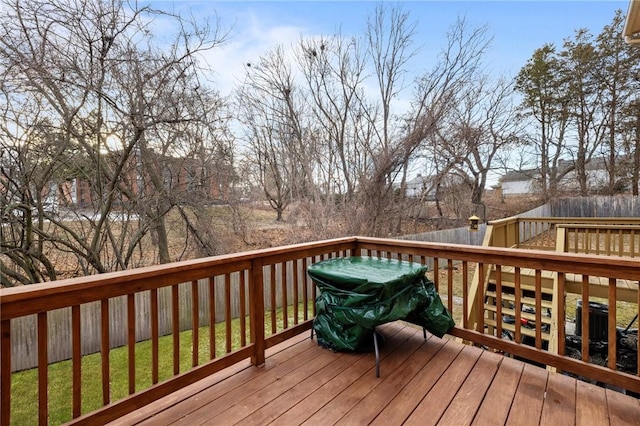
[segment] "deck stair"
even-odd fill
[[[485,324],[490,330],[497,331],[498,315],[497,299],[502,299],[501,313],[502,317],[501,325],[503,338],[515,339],[516,330],[515,321],[519,317],[521,323],[520,330],[521,340],[535,343],[536,331],[527,324],[535,324],[536,319],[535,308],[535,286],[533,282],[534,275],[521,270],[520,295],[516,298],[515,275],[512,267],[510,272],[504,270],[508,268],[502,268],[499,275],[496,269],[492,268],[489,277],[485,298],[484,308],[485,314]],[[553,276],[542,277],[541,295],[542,294],[540,319],[543,325],[541,335],[542,341],[540,346],[547,346],[551,338],[550,331],[555,320],[553,305]],[[500,278],[501,297],[498,298],[497,290],[498,274]],[[518,298],[520,309],[516,308]]]
[[[515,267],[487,265],[488,271],[481,280],[476,274],[471,292],[475,292],[476,285],[484,286],[484,326],[497,336],[498,322],[501,323],[502,337],[514,339],[516,332],[515,319],[520,318],[520,340],[532,345],[546,348],[557,354],[557,333],[560,322],[556,312],[555,304],[558,297],[558,272],[540,270],[538,278],[534,269],[521,268],[518,272]],[[638,257],[640,246],[640,220],[636,218],[585,219],[579,218],[521,218],[515,217],[489,223],[483,245],[491,247],[505,247],[544,250],[554,250],[559,252],[595,254],[609,256]],[[637,304],[639,281],[616,280],[616,299]],[[589,297],[607,298],[609,293],[609,279],[590,275],[589,280]],[[566,272],[564,276],[565,293],[581,294],[583,286],[582,275]],[[541,295],[539,319],[543,325],[539,345],[535,343],[536,333],[534,325],[536,320],[535,307],[536,283],[539,279],[538,290]],[[473,318],[476,301],[471,301],[469,308],[469,318]],[[502,304],[500,311],[502,318],[499,322],[497,301],[501,298]],[[516,277],[519,281],[519,308],[516,296]],[[501,295],[496,294],[497,287],[501,289]]]

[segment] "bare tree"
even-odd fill
[[[65,274],[85,274],[127,268],[148,260],[150,256],[142,254],[144,238],[152,231],[156,236],[158,261],[168,261],[168,227],[163,224],[171,207],[184,204],[185,200],[166,188],[165,178],[169,163],[159,164],[159,159],[177,156],[176,144],[196,143],[195,132],[184,129],[211,125],[218,113],[210,105],[220,106],[216,95],[201,93],[199,52],[213,48],[223,40],[224,36],[176,16],[162,15],[175,23],[175,43],[159,47],[147,27],[148,20],[161,15],[148,7],[139,8],[121,1],[28,1],[5,2],[1,15],[0,68],[6,90],[2,107],[3,146],[6,152],[22,153],[3,157],[3,185],[13,186],[11,200],[19,198],[28,202],[20,211],[36,211],[39,219],[37,227],[32,229],[26,212],[10,231],[20,239],[3,239],[3,253],[20,253],[21,259],[11,259],[12,276],[2,275],[2,285],[36,282],[57,277],[58,270],[47,268],[48,274],[24,273],[26,265],[37,259],[46,259],[53,252],[66,254],[59,266],[68,265]],[[38,167],[33,161],[21,163],[41,173],[39,188],[32,178],[34,173],[26,171],[16,178],[16,158],[48,146],[48,167]],[[51,197],[64,206],[55,213],[46,211],[45,186],[58,188]],[[17,216],[13,200],[3,205],[3,215]],[[140,251],[136,262],[133,254]],[[32,105],[25,111],[22,105]]]
[[[483,196],[487,183],[489,173],[496,168],[495,157],[508,152],[509,147],[515,144],[523,130],[516,117],[516,109],[512,102],[513,86],[504,79],[493,82],[487,77],[480,76],[469,83],[459,96],[459,100],[448,115],[445,129],[448,129],[449,140],[439,145],[442,155],[455,160],[451,165],[451,172],[458,176],[458,181],[466,183],[470,190],[470,201],[475,207],[474,213],[486,221],[486,207],[483,202]]]
[[[277,211],[292,199],[306,206],[311,226],[335,222],[343,232],[354,234],[386,235],[400,232],[403,221],[411,215],[410,205],[416,202],[405,197],[407,174],[413,161],[427,149],[428,138],[437,131],[439,123],[455,103],[458,90],[472,80],[487,44],[486,29],[469,31],[463,20],[454,26],[439,65],[420,79],[412,110],[405,115],[399,100],[405,89],[404,76],[416,51],[412,46],[415,26],[401,10],[381,7],[376,9],[363,40],[337,36],[301,40],[295,50],[295,56],[288,58],[282,46],[247,66],[247,75],[238,99],[248,131],[246,140],[268,199]],[[451,164],[442,169],[443,177],[454,168]],[[305,191],[293,191],[302,186]],[[301,72],[296,74],[294,64]]]
[[[302,141],[304,129],[301,123],[300,102],[300,95],[294,81],[290,64],[285,57],[283,47],[277,47],[260,58],[259,62],[247,64],[245,81],[237,95],[237,103],[241,121],[245,127],[245,140],[250,148],[248,155],[254,165],[254,172],[267,200],[276,212],[276,221],[282,221],[284,211],[293,199],[294,185],[305,181],[304,177],[308,163],[297,161],[304,151]]]
[[[444,186],[452,188],[459,184],[461,179],[466,180],[475,191],[476,202],[479,201],[486,182],[486,176],[491,167],[492,156],[497,154],[500,148],[488,149],[494,144],[478,145],[481,137],[485,141],[491,140],[492,136],[486,134],[487,129],[478,129],[479,124],[473,120],[483,120],[481,108],[488,110],[492,108],[500,109],[505,106],[493,106],[488,94],[478,77],[483,74],[482,59],[491,42],[488,32],[488,27],[470,28],[466,19],[460,18],[451,27],[447,35],[447,45],[443,48],[438,65],[418,79],[414,97],[412,110],[407,120],[407,139],[412,147],[418,148],[425,169],[423,175],[432,175],[431,186],[425,192],[435,192],[437,204],[441,199]],[[481,91],[487,100],[477,105],[473,102],[474,90],[476,95]],[[475,178],[468,179],[467,172],[475,173]],[[440,203],[437,210],[443,215]],[[466,125],[460,122],[461,118],[465,120]]]
[[[625,43],[622,34],[625,20],[623,12],[618,10],[610,24],[605,26],[600,34],[596,38],[596,46],[598,57],[598,61],[594,68],[596,79],[601,86],[603,91],[600,107],[603,111],[603,117],[609,119],[602,123],[606,130],[603,135],[602,150],[607,165],[608,179],[606,191],[610,194],[615,193],[619,182],[624,182],[624,177],[631,175],[633,193],[638,196],[638,184],[640,169],[640,155],[637,144],[628,144],[624,141],[630,139],[630,129],[625,122],[630,119],[635,124],[637,120],[636,95],[639,87],[638,74],[638,69],[640,62],[640,51],[636,48]]]
[[[324,193],[340,195],[344,192],[344,202],[353,198],[359,178],[363,172],[370,154],[369,141],[362,138],[361,128],[367,119],[366,115],[370,110],[365,103],[363,89],[366,61],[361,43],[356,37],[345,38],[339,35],[317,39],[302,39],[296,50],[296,58],[304,79],[305,88],[310,100],[308,110],[314,123],[315,131],[322,139],[317,152],[324,160],[319,164],[322,178],[320,184]]]

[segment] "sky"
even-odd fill
[[[415,45],[421,48],[412,65],[416,71],[427,69],[434,63],[438,53],[445,45],[447,29],[463,16],[472,27],[488,25],[493,41],[485,61],[491,74],[515,76],[536,49],[550,42],[561,48],[563,39],[574,36],[575,29],[585,28],[595,35],[599,34],[605,25],[610,24],[617,9],[626,13],[629,4],[628,0],[574,1],[549,0],[545,1],[474,1],[417,0],[413,1],[382,1],[389,6],[399,6],[410,14],[410,21],[417,23]],[[217,18],[224,29],[230,29],[228,40],[224,45],[212,52],[208,58],[217,74],[215,78],[222,94],[229,92],[244,73],[244,64],[255,61],[269,49],[277,45],[290,46],[302,37],[326,36],[340,32],[345,35],[363,35],[367,20],[379,2],[367,1],[244,1],[178,0],[155,0],[150,3],[155,7],[201,18],[209,16],[214,23]]]

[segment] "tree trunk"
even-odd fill
[[[634,196],[639,195],[640,167],[640,111],[639,109],[636,118],[635,146],[633,160],[632,187],[632,192]]]
[[[155,223],[154,229],[157,238],[157,242],[159,261],[162,264],[170,263],[171,261],[169,250],[169,244],[165,220],[164,215],[159,217],[154,221]]]

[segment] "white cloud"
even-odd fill
[[[247,63],[257,63],[260,57],[275,46],[282,45],[286,52],[304,33],[304,28],[296,26],[273,24],[250,12],[238,18],[236,23],[231,31],[227,42],[203,55],[206,62],[215,72],[213,79],[221,94],[226,95],[230,93],[235,85],[241,83]]]

